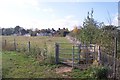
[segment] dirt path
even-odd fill
[[[70,36],[66,36],[66,37],[70,42],[71,43],[75,44],[79,44],[82,43],[75,38]]]
[[[61,67],[55,69],[55,70],[57,74],[63,74],[61,75],[65,78],[72,78],[66,74],[63,73],[67,73],[72,72],[72,67],[63,66]]]
[[[62,73],[71,72],[72,71],[72,67],[68,67],[64,66],[66,67],[60,67],[55,69],[56,71],[56,73]]]

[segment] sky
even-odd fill
[[[83,22],[87,15],[88,11],[90,12],[92,9],[92,7],[94,11],[93,16],[95,20],[99,22],[103,22],[106,24],[110,24],[110,20],[111,20],[111,24],[116,25],[118,25],[118,20],[117,22],[118,16],[118,3],[117,1],[115,2],[111,0],[109,0],[109,2],[89,2],[86,0],[82,1],[78,0],[71,1],[73,0],[55,1],[56,0],[51,1],[43,0],[45,1],[37,0],[0,0],[0,27],[4,28],[13,27],[13,28],[18,25],[26,29],[36,29],[34,28],[43,29],[52,28],[56,29],[61,28],[65,28],[63,27],[70,29],[68,30],[72,30],[75,26],[82,26]]]

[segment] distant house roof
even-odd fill
[[[30,34],[26,34],[23,36],[32,36]]]

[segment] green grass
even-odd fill
[[[58,78],[63,76],[59,74],[56,74],[54,69],[60,65],[53,65],[45,64],[41,63],[41,64],[39,63],[33,58],[29,56],[26,56],[25,54],[14,52],[3,52],[2,55],[2,72],[3,72],[2,74],[3,78]]]
[[[59,65],[51,64],[53,65],[49,64],[39,63],[33,58],[24,54],[16,52],[9,52],[7,51],[6,53],[6,51],[2,53],[2,73],[3,71],[2,76],[4,78],[62,78],[66,77],[62,75],[66,75],[69,76],[71,78],[75,78],[83,80],[97,80],[99,79],[95,79],[93,72],[97,70],[98,69],[93,68],[89,68],[89,69],[84,71],[77,69],[72,70],[72,72],[70,72],[59,74],[56,73],[55,68],[57,68],[61,66],[65,66],[63,65]]]
[[[81,70],[76,69],[71,72],[60,74],[56,74],[55,69],[56,68],[57,68],[62,65],[56,65],[53,63],[52,65],[50,61],[50,65],[49,63],[49,59],[48,57],[48,62],[42,61],[40,61],[36,60],[35,56],[29,55],[30,56],[26,55],[31,53],[24,54],[23,50],[27,47],[27,44],[29,40],[31,43],[32,53],[35,55],[39,53],[38,49],[39,50],[45,50],[43,49],[47,48],[47,52],[51,59],[52,60],[54,59],[55,51],[55,45],[56,41],[58,43],[69,43],[69,41],[64,37],[28,37],[20,36],[16,37],[12,36],[3,36],[3,43],[4,45],[4,40],[7,40],[7,47],[10,48],[14,45],[9,45],[9,43],[13,43],[14,37],[16,40],[16,42],[19,49],[23,51],[16,52],[10,51],[3,51],[2,54],[2,74],[3,78],[64,78],[64,76],[62,76],[67,74],[69,77],[76,78],[89,78],[90,76],[93,77],[91,74],[92,74],[92,70],[81,71]],[[60,48],[67,49],[71,49],[71,50],[66,50],[62,52],[61,51],[60,57],[68,58],[72,58],[72,47],[73,44],[67,44],[69,45],[63,44],[61,44],[60,47]],[[77,50],[75,50],[76,53],[75,58],[77,54]],[[66,54],[68,55],[64,55],[64,53]],[[23,44],[22,45],[22,46],[19,45]],[[75,49],[77,49],[76,47]],[[62,54],[63,52],[63,56]],[[37,50],[34,50],[35,49]]]
[[[62,43],[62,42],[66,43],[70,42],[64,37],[32,37],[16,36],[17,37],[11,36],[2,36],[3,46],[4,44],[5,39],[7,42],[7,46],[6,44],[8,51],[10,48],[14,48],[13,45],[14,38],[15,38],[17,45],[17,49],[19,52],[4,51],[2,56],[3,57],[2,60],[3,66],[2,64],[3,76],[5,78],[47,78],[51,77],[53,78],[60,77],[64,77],[60,74],[56,74],[54,69],[57,67],[58,67],[58,65],[50,64],[45,64],[50,62],[51,63],[49,59],[47,60],[48,62],[43,61],[41,62],[37,60],[36,60],[35,56],[30,55],[28,56],[27,54],[29,54],[33,53],[31,54],[35,55],[39,53],[39,51],[45,50],[43,49],[47,48],[47,53],[49,56],[54,55],[55,55],[55,45],[56,41],[58,43]],[[30,40],[31,43],[31,53],[28,53],[26,54],[24,51],[24,48],[27,52],[27,45]]]
[[[36,36],[38,37],[33,37],[17,36],[2,36],[2,41],[4,46],[4,43],[5,39],[7,43],[6,42],[6,46],[5,49],[8,50],[14,50],[14,46],[13,43],[15,38],[17,46],[17,51],[21,52],[23,53],[28,51],[28,46],[27,48],[29,40],[31,43],[31,48],[30,46],[31,50],[31,54],[35,56],[39,53],[42,52],[44,53],[44,49],[47,49],[47,55],[53,55],[54,57],[55,53],[55,44],[56,42],[59,43],[60,48],[61,52],[60,50],[61,54],[60,57],[64,56],[64,58],[72,58],[72,50],[73,44],[69,43],[68,39],[67,39],[64,37],[48,37],[44,36],[42,37]],[[65,56],[64,55],[64,54],[69,54]],[[61,48],[64,49],[64,50],[61,50]],[[69,50],[65,50],[66,49],[71,49]]]
[[[15,40],[17,45],[17,49],[18,51],[25,50],[27,51],[28,49],[28,43],[30,40],[31,46],[31,48],[35,48],[33,47],[43,49],[47,48],[49,54],[50,53],[54,53],[55,48],[55,44],[56,42],[59,43],[69,43],[69,41],[64,37],[49,37],[45,36],[41,37],[43,36],[32,37],[18,36],[2,36],[2,40],[3,46],[5,44],[5,40],[6,40],[6,44],[8,51],[10,47],[11,48],[14,49],[14,42],[13,44],[15,38]],[[64,46],[65,48],[65,45]]]

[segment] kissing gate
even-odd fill
[[[64,43],[56,43],[55,46],[55,60],[56,64],[61,63],[66,65],[71,66],[74,68],[85,69],[90,66],[93,62],[95,62],[99,64],[100,62],[100,48],[99,46],[96,50],[96,46],[91,44],[90,45],[80,44]]]

